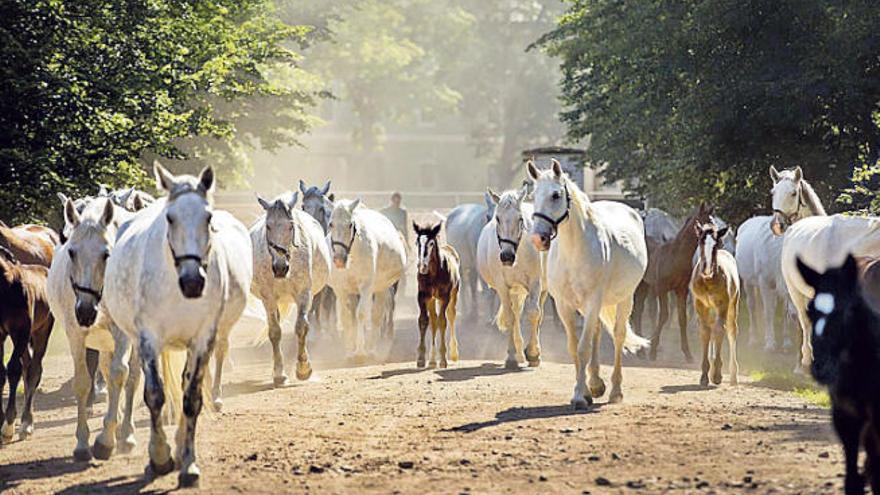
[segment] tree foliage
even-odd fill
[[[871,1],[793,0],[651,0],[627,3],[616,0],[573,0],[557,28],[544,37],[541,43],[562,60],[563,119],[573,140],[591,136],[591,159],[597,163],[607,163],[607,177],[624,181],[628,189],[678,213],[702,199],[717,203],[731,220],[740,221],[756,211],[769,208],[767,167],[801,165],[826,202],[848,183],[854,165],[874,162],[878,154],[878,127],[875,115],[880,97],[880,51],[879,12]]]
[[[312,122],[306,111],[317,96],[313,77],[296,68],[300,58],[288,44],[302,41],[309,30],[280,23],[266,0],[125,0],[66,2],[56,0],[8,0],[0,3],[0,73],[4,82],[0,92],[0,210],[7,221],[43,219],[47,211],[56,209],[55,191],[63,191],[74,196],[93,192],[99,182],[115,186],[142,184],[146,176],[141,160],[154,156],[183,159],[210,158],[212,163],[226,152],[258,139],[265,148],[295,141],[295,136],[309,128]],[[185,166],[191,168],[202,165],[196,159]],[[267,112],[272,107],[284,110]]]

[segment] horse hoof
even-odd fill
[[[519,362],[514,359],[507,359],[505,362],[505,369],[510,370],[518,370],[519,368]]]
[[[164,463],[160,465],[155,464],[151,459],[146,469],[146,476],[163,476],[168,474],[175,468],[175,463],[173,459],[169,457],[169,459]]]
[[[460,361],[459,360],[459,353],[456,351],[454,351],[450,353],[450,360],[456,362]]]
[[[185,470],[180,472],[179,477],[179,488],[196,488],[199,486],[200,478],[200,471],[196,465],[192,464],[190,467]]]
[[[303,366],[299,365],[297,366],[296,375],[298,380],[303,381],[308,380],[312,375],[313,371],[311,366],[307,362]]]
[[[712,379],[712,383],[716,385],[717,385],[721,384],[722,380],[722,376],[719,372],[718,374],[713,374]]]
[[[96,440],[93,445],[92,449],[92,453],[95,458],[101,460],[108,460],[112,455],[114,450],[114,446],[106,446]]]
[[[779,348],[777,347],[775,343],[771,341],[767,341],[766,343],[765,341],[764,349],[763,347],[764,352],[770,353],[777,352]]]
[[[222,399],[220,398],[215,398],[213,401],[213,410],[216,412],[222,412],[223,407],[224,403]]]
[[[273,379],[273,385],[276,387],[281,387],[287,385],[288,381],[288,377],[284,374],[283,374],[279,376],[275,376]]]
[[[707,375],[702,375],[700,379],[700,385],[704,387],[707,387],[709,384],[709,379]]]
[[[588,410],[592,403],[592,399],[588,400],[582,397],[580,398],[576,398],[571,400],[572,407],[576,410]]]
[[[736,386],[738,385],[738,381],[736,377],[734,376],[730,378],[729,383],[732,386]]]
[[[621,391],[619,390],[613,390],[610,395],[609,398],[609,403],[613,404],[617,404],[623,402],[623,395]]]
[[[447,361],[443,360],[441,362],[440,360],[439,367],[442,369],[444,369],[448,367],[448,365]]]
[[[541,360],[539,356],[538,358],[532,359],[528,359],[528,366],[531,367],[539,367],[541,363]]]
[[[432,361],[429,362],[428,367],[432,368],[436,368],[437,366],[437,362],[432,360]]]
[[[32,424],[22,424],[20,428],[19,437],[19,441],[24,441],[30,438],[33,434],[34,428]]]
[[[3,423],[2,428],[0,428],[0,443],[6,444],[12,441],[15,429],[14,424],[7,423]]]
[[[129,437],[124,439],[123,439],[118,442],[118,449],[119,453],[124,455],[132,452],[136,448],[137,443],[133,435]]]
[[[425,368],[426,366],[425,360],[423,359],[417,361],[417,368]]]
[[[600,379],[596,385],[590,385],[591,396],[595,398],[601,397],[605,394],[606,388],[605,382]]]
[[[78,448],[74,450],[73,456],[75,461],[82,462],[86,462],[92,460],[92,454],[88,448]]]

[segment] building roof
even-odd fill
[[[574,154],[579,155],[585,155],[585,150],[577,148],[571,148],[559,146],[550,146],[548,147],[542,147],[525,150],[521,153],[524,158],[536,155],[552,155],[556,154],[561,155],[570,155]]]

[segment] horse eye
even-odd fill
[[[102,253],[102,257],[105,261],[109,258],[110,254],[109,251],[106,251]]]
[[[169,225],[173,225],[174,222],[172,217],[170,215],[166,215],[166,220]]]
[[[559,192],[557,191],[552,194],[552,198],[553,200],[557,200],[561,198],[561,196]]]
[[[71,260],[75,260],[76,258],[76,251],[72,250],[69,250],[68,253]]]

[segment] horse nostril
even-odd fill
[[[193,276],[184,276],[179,278],[179,284],[182,294],[187,298],[197,298],[202,296],[205,284],[205,278],[199,275]]]
[[[84,327],[89,327],[95,322],[97,315],[97,309],[95,305],[79,301],[75,304],[75,316],[79,324]]]

